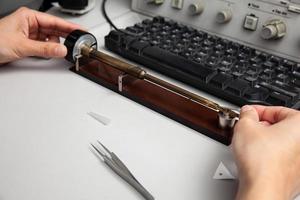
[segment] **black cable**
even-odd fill
[[[107,0],[103,0],[102,2],[102,6],[101,7],[102,13],[104,17],[111,27],[113,27],[115,30],[124,34],[135,36],[138,36],[138,34],[136,34],[122,30],[116,27],[115,25],[107,14],[106,9],[106,4]]]
[[[101,5],[102,11],[102,13],[104,17],[106,20],[110,25],[111,26],[117,31],[121,32],[125,34],[129,34],[128,33],[124,31],[119,29],[119,28],[116,27],[107,14],[106,9],[106,4],[107,0],[103,0],[102,3],[102,7]]]

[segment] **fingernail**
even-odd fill
[[[248,105],[246,105],[241,108],[241,112],[245,112],[248,111],[253,110],[253,107]]]
[[[57,46],[55,49],[55,52],[56,56],[62,57],[66,56],[67,52],[67,48],[63,45],[59,45],[61,46]]]

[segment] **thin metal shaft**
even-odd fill
[[[233,118],[240,116],[238,114],[227,108],[225,108],[216,103],[198,95],[188,91],[184,89],[167,82],[152,75],[147,73],[145,70],[139,67],[120,60],[111,56],[96,50],[87,46],[82,46],[82,54],[87,57],[98,60],[110,65],[115,68],[128,74],[132,76],[143,80],[147,80],[173,92],[181,95],[206,107],[212,110],[219,112],[225,113]]]

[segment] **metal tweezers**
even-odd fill
[[[117,155],[110,151],[99,141],[97,141],[100,146],[102,147],[101,149],[93,144],[91,142],[91,145],[95,151],[96,154],[100,157],[101,157],[103,162],[113,171],[125,181],[130,185],[147,200],[154,200],[154,198],[139,182],[133,175],[125,165],[118,157]]]

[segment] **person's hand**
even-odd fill
[[[232,144],[234,154],[239,171],[239,190],[237,195],[237,199],[242,200],[254,199],[273,200],[285,200],[294,198],[300,191],[300,112],[295,110],[282,107],[248,106],[244,106],[241,111],[240,120],[235,126]]]
[[[80,26],[65,21],[59,18],[43,13],[25,8],[21,8],[12,14],[0,20],[0,64],[9,62],[29,56],[34,56],[50,58],[51,57],[64,57],[67,53],[67,49],[63,44],[59,44],[59,37],[65,37],[73,30],[82,28]]]

